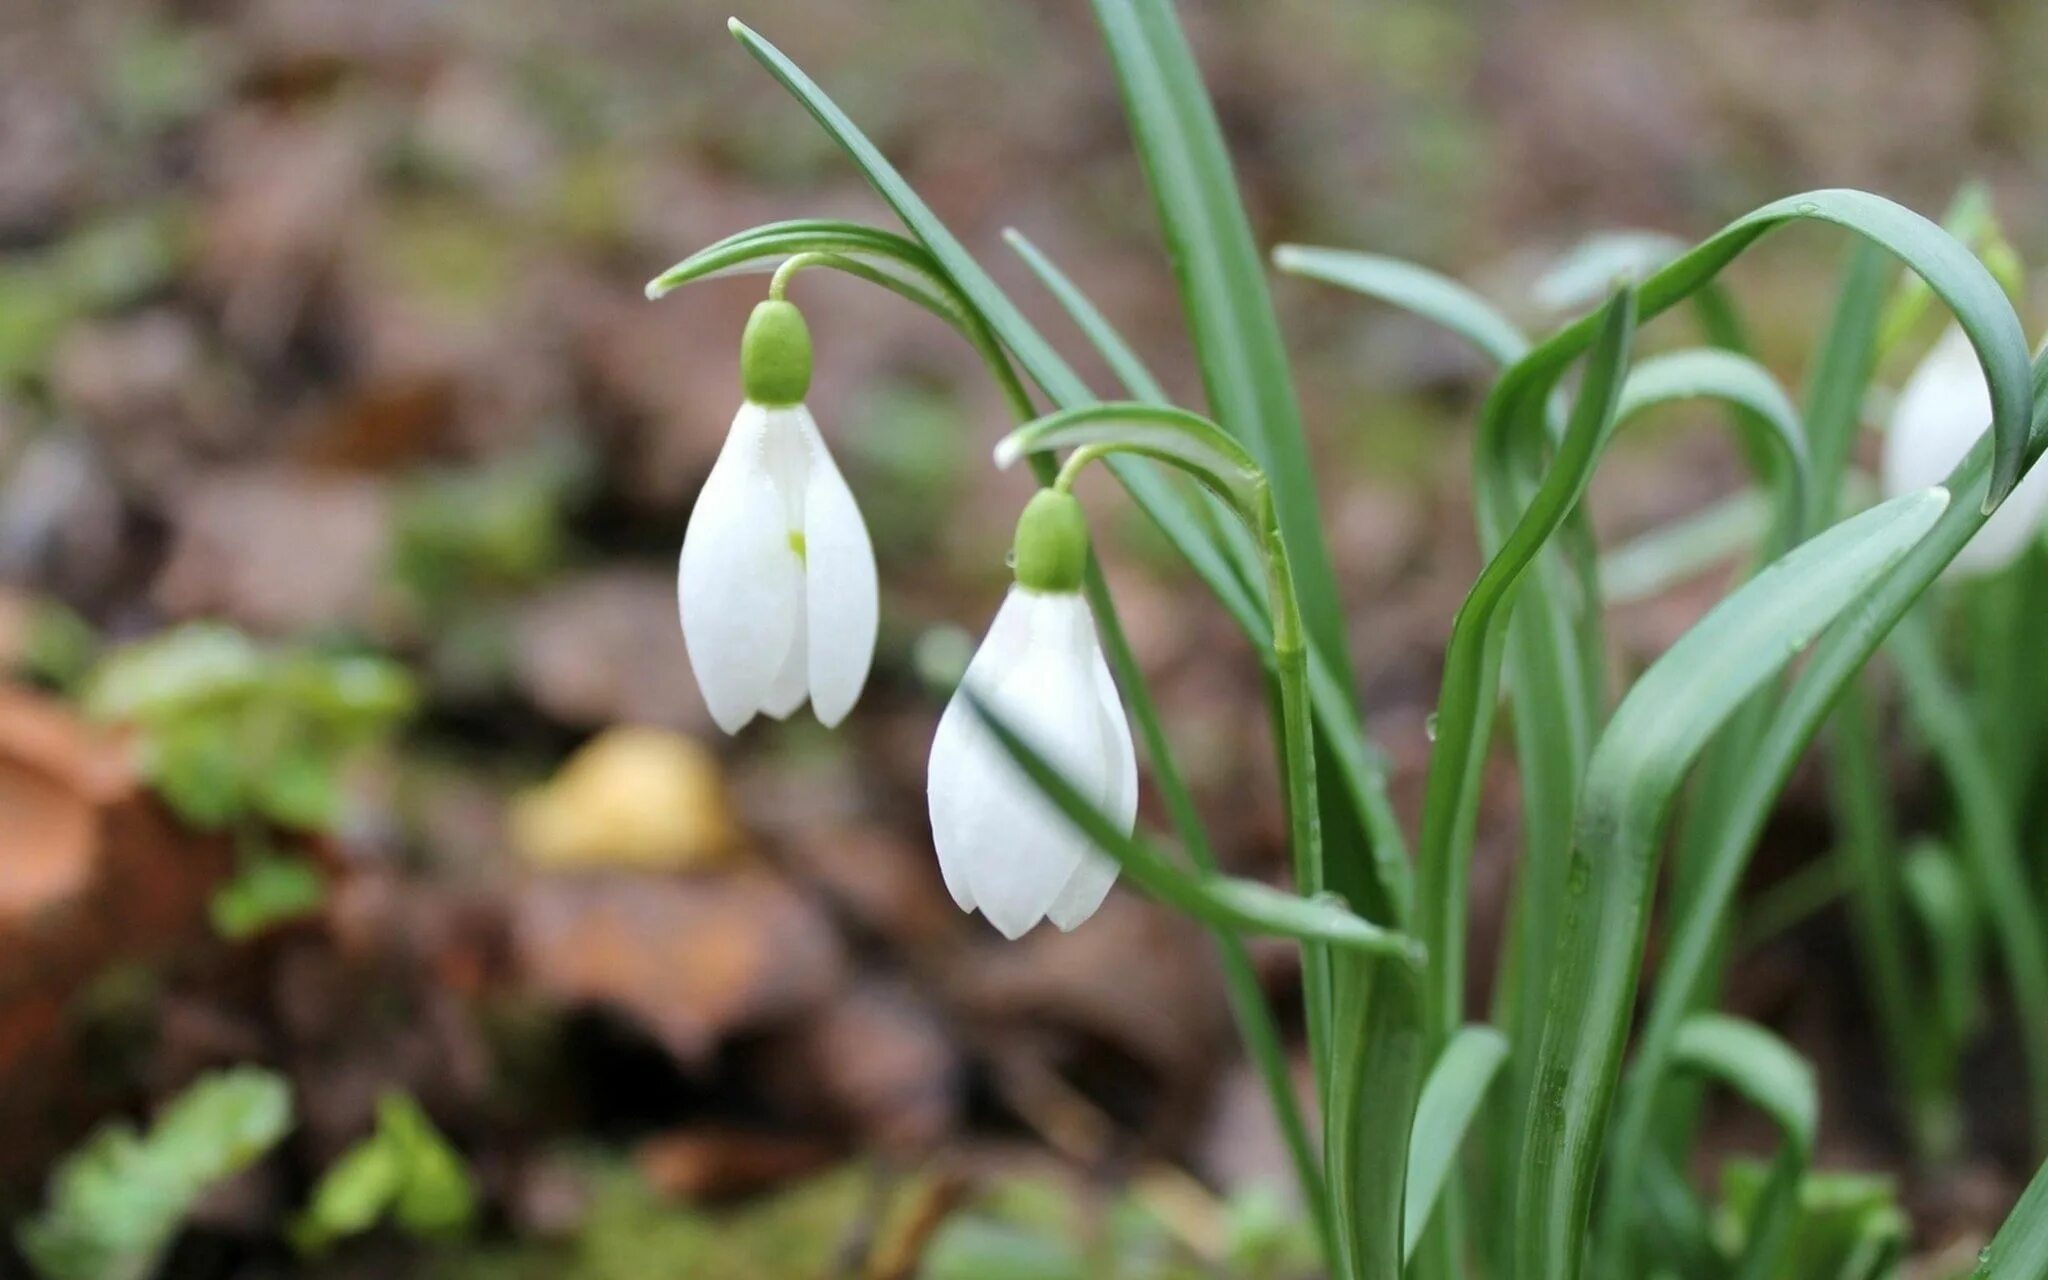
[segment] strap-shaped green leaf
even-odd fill
[[[1434,1036],[1442,1039],[1457,1020],[1464,996],[1463,959],[1467,880],[1472,826],[1476,820],[1478,792],[1496,701],[1500,654],[1511,595],[1524,572],[1576,504],[1613,429],[1636,318],[1633,292],[1623,291],[1599,315],[1601,335],[1588,361],[1579,397],[1555,459],[1543,483],[1474,584],[1453,625],[1436,715],[1438,730],[1428,777],[1417,880],[1421,933],[1439,959],[1430,977],[1429,1017]]]
[[[843,220],[803,219],[766,224],[735,233],[694,252],[650,281],[644,291],[650,300],[659,299],[685,284],[739,273],[772,271],[779,262],[796,254],[817,253],[854,261],[895,281],[912,284],[937,297],[951,293],[951,286],[933,258],[921,245],[898,234],[864,224]]]
[[[1973,1280],[2037,1280],[2048,1275],[2048,1164],[2044,1164],[2032,1180],[2013,1210],[1979,1258],[1978,1266],[1972,1274]]]
[[[1824,628],[1870,593],[1930,530],[1949,503],[1945,490],[1931,490],[1898,498],[1830,529],[1769,566],[1710,612],[1643,675],[1617,709],[1589,764],[1569,878],[1570,889],[1536,1060],[1519,1161],[1520,1198],[1515,1215],[1517,1275],[1540,1280],[1563,1280],[1576,1274],[1607,1118],[1639,971],[1656,860],[1665,816],[1687,771],[1719,726]]]
[[[1771,1280],[1778,1275],[1799,1211],[1799,1191],[1812,1157],[1819,1120],[1818,1089],[1811,1066],[1776,1035],[1748,1021],[1713,1013],[1695,1014],[1679,1031],[1673,1046],[1673,1067],[1702,1073],[1727,1085],[1772,1119],[1784,1139],[1765,1191],[1749,1221],[1742,1255],[1733,1272],[1737,1280]]]
[[[1958,850],[1984,906],[2018,1006],[2018,1026],[2026,1060],[2035,1151],[2048,1150],[2048,929],[2007,800],[1997,782],[1997,765],[1963,699],[1943,668],[1925,610],[1907,614],[1893,631],[1888,650],[1899,673],[1908,708],[1940,762],[1950,786],[1960,827]]]
[[[1095,5],[1174,268],[1213,419],[1244,442],[1269,475],[1283,533],[1294,557],[1305,625],[1324,653],[1345,653],[1340,605],[1321,530],[1314,482],[1283,342],[1256,246],[1215,113],[1170,0],[1096,0]],[[1349,689],[1349,672],[1339,672],[1340,683]]]
[[[1350,250],[1284,244],[1274,250],[1274,264],[1282,272],[1352,290],[1434,322],[1460,336],[1499,365],[1512,364],[1526,353],[1530,343],[1517,326],[1482,296],[1460,282],[1428,268],[1396,258]]]
[[[1242,519],[1254,520],[1258,488],[1263,481],[1257,465],[1238,443],[1205,418],[1175,408],[1120,401],[1063,411],[1021,426],[999,441],[993,453],[997,467],[1006,468],[1023,456],[1087,447],[1136,454],[1176,467],[1231,504]]]
[[[1412,1256],[1433,1211],[1469,1127],[1507,1054],[1507,1041],[1496,1029],[1482,1025],[1467,1025],[1453,1035],[1439,1055],[1421,1091],[1408,1146],[1408,1170],[1403,1232],[1404,1256]]]
[[[1992,442],[1982,439],[1949,475],[1946,487],[1962,499],[1951,503],[1925,538],[1822,637],[1797,677],[1790,682],[1768,733],[1758,744],[1746,775],[1702,839],[1704,872],[1665,946],[1657,984],[1637,1038],[1637,1047],[1616,1125],[1615,1157],[1618,1180],[1625,1184],[1630,1161],[1638,1159],[1646,1138],[1655,1092],[1668,1065],[1671,1041],[1710,976],[1721,923],[1732,903],[1746,863],[1778,798],[1810,741],[1881,643],[1983,524],[1982,504],[1971,500],[1985,491],[1991,466]],[[2034,440],[2048,439],[2048,358],[2034,364]]]
[[[1145,892],[1205,923],[1239,933],[1290,938],[1365,956],[1394,961],[1408,969],[1420,969],[1426,954],[1417,940],[1362,919],[1333,897],[1306,898],[1256,881],[1227,876],[1190,874],[1138,837],[1124,834],[1023,737],[969,688],[969,705],[1024,775],[1053,805]]]
[[[1646,320],[1693,295],[1764,234],[1798,221],[1818,221],[1838,225],[1880,245],[1922,278],[1951,310],[1973,345],[1991,388],[1995,463],[1983,505],[1992,510],[2011,489],[2028,457],[2031,398],[2028,387],[2028,350],[2023,328],[1996,279],[1965,247],[1933,221],[1882,197],[1851,189],[1829,189],[1783,198],[1751,212],[1640,281],[1640,311]],[[1593,343],[1598,333],[1598,317],[1586,317],[1544,342],[1495,389],[1494,398],[1507,410],[1528,396],[1546,396],[1561,370]]]

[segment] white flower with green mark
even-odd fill
[[[688,657],[712,717],[724,731],[735,734],[758,714],[784,719],[809,700],[820,722],[833,727],[852,709],[864,686],[873,657],[878,621],[877,569],[864,521],[803,400],[810,381],[810,342],[801,314],[787,301],[769,300],[756,307],[742,342],[744,401],[690,517],[680,557],[677,593]]]
[[[1991,426],[1993,401],[1976,352],[1961,327],[1950,327],[1902,387],[1893,410],[1884,443],[1881,475],[1886,498],[1944,484],[1948,475]],[[2048,508],[2048,465],[2035,465],[1954,559],[1949,570],[1959,578],[1994,573],[2012,563],[2037,535]]]
[[[980,911],[1006,938],[1017,939],[1048,917],[1061,930],[1071,930],[1095,914],[1117,877],[1117,867],[1034,786],[968,704],[968,690],[1046,759],[1077,791],[1127,833],[1134,827],[1138,779],[1131,733],[1102,651],[1089,606],[1079,593],[1088,540],[1077,500],[1067,493],[1047,489],[1036,495],[1020,520],[1016,544],[1016,580],[939,723],[929,763],[928,798],[935,845],[945,885],[962,911]]]

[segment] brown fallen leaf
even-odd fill
[[[822,1168],[834,1157],[832,1148],[814,1141],[733,1130],[708,1128],[671,1132],[646,1140],[635,1150],[634,1163],[648,1184],[660,1194],[677,1200],[696,1201],[730,1199],[765,1190]]]
[[[515,677],[542,712],[566,725],[592,729],[627,721],[692,733],[706,732],[712,723],[690,672],[677,618],[675,577],[672,570],[617,568],[574,576],[548,586],[521,607],[514,626]]]
[[[67,1003],[95,976],[120,963],[149,963],[207,934],[206,909],[213,892],[232,872],[232,854],[225,841],[188,832],[175,822],[135,775],[127,742],[86,724],[61,704],[18,687],[0,684],[0,1130],[10,1137],[0,1148],[0,1181],[29,1168],[77,1135],[81,1084],[67,1031]]]
[[[169,557],[153,589],[158,603],[176,617],[224,616],[265,633],[287,633],[334,626],[366,627],[373,623],[389,557],[389,500],[383,485],[367,478],[262,469],[216,473],[187,489],[172,514],[174,534]]]
[[[533,877],[520,889],[513,910],[514,947],[518,965],[534,988],[559,1001],[608,1007],[639,1024],[682,1062],[698,1063],[725,1037],[813,1013],[838,988],[847,964],[842,945],[826,916],[809,900],[767,871],[743,870],[715,877],[684,879],[639,875]]]

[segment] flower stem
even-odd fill
[[[818,265],[832,258],[831,254],[819,252],[806,252],[792,255],[780,264],[772,275],[768,289],[768,298],[773,301],[783,301],[789,282],[797,272],[811,266]]]

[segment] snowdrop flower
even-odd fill
[[[1079,592],[1088,539],[1078,501],[1067,493],[1047,488],[1034,497],[1018,523],[1015,581],[937,727],[929,765],[928,800],[936,848],[945,885],[962,911],[980,910],[1004,936],[1016,940],[1045,918],[1069,931],[1095,913],[1117,877],[1117,868],[1028,779],[976,715],[965,694],[971,689],[1125,832],[1133,829],[1138,781],[1131,732],[1103,655],[1090,609]]]
[[[1897,398],[1884,443],[1881,478],[1887,498],[1943,483],[1950,472],[1991,426],[1992,404],[1988,385],[1973,349],[1961,327],[1951,326],[1913,373]],[[1953,561],[1949,571],[1962,578],[1995,572],[2009,565],[2035,537],[2048,510],[2048,465],[2035,465]]]
[[[801,313],[787,301],[769,300],[756,307],[743,336],[741,363],[745,398],[692,513],[681,552],[677,587],[688,657],[714,721],[728,733],[736,733],[759,713],[784,719],[808,700],[822,723],[835,726],[857,702],[872,661],[878,622],[877,571],[869,536],[856,504],[803,401],[810,379],[810,341]]]

